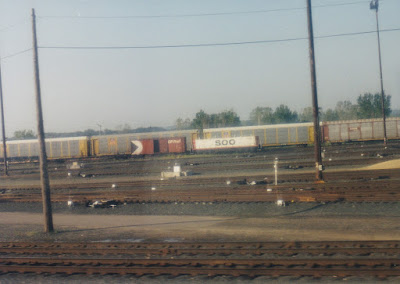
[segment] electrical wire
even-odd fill
[[[255,44],[262,44],[269,43],[286,42],[304,40],[308,40],[308,37],[299,37],[295,38],[280,39],[270,40],[248,41],[237,42],[217,43],[184,44],[182,45],[165,45],[143,46],[40,46],[37,48],[44,49],[87,49],[85,50],[94,49],[150,49],[173,48],[201,47],[222,46],[242,45]],[[329,38],[346,36],[350,36],[367,34],[376,33],[376,29],[375,31],[370,31],[349,33],[333,34],[332,35],[316,36],[313,38],[318,39]],[[379,31],[384,32],[399,31],[400,28],[394,28],[392,29],[385,29]]]
[[[317,36],[313,38],[320,38],[318,39],[327,38],[337,37],[346,36],[361,35],[366,34],[377,33],[377,31],[376,30],[372,31],[359,32],[349,33],[335,34],[323,36]],[[391,29],[380,29],[379,32],[385,32],[400,31],[400,28],[395,28]]]
[[[0,58],[0,60],[2,60],[16,56],[27,52],[33,49],[31,48],[24,50],[8,55]]]
[[[236,15],[247,14],[254,14],[275,12],[288,11],[305,10],[307,7],[298,7],[294,8],[282,8],[278,9],[258,10],[251,11],[233,12],[208,13],[188,14],[163,15],[154,15],[140,16],[136,15],[128,16],[38,16],[38,18],[45,19],[130,19],[153,18],[174,18],[193,17],[216,16]],[[344,6],[369,3],[369,0],[367,1],[358,1],[343,3],[330,4],[320,5],[316,5],[312,8],[320,8],[340,6]]]
[[[103,19],[133,19],[138,18],[136,19],[145,18],[177,18],[192,17],[215,16],[235,15],[246,14],[267,13],[272,12],[287,11],[302,10],[306,8],[300,7],[298,8],[288,8],[265,10],[246,11],[240,12],[229,12],[213,13],[191,14],[186,14],[164,15],[154,15],[140,16],[136,15],[126,16],[38,16],[38,18],[45,19]]]
[[[14,24],[9,25],[1,27],[0,28],[0,32],[3,32],[14,28],[19,26],[24,23],[27,22],[27,19],[23,19],[19,21],[14,23]]]
[[[168,45],[146,46],[86,46],[88,47],[82,46],[43,46],[37,47],[43,49],[146,49],[169,48],[176,48],[195,47],[199,47],[222,46],[236,45],[253,44],[257,44],[277,42],[292,41],[303,40],[308,38],[292,38],[290,39],[267,40],[253,41],[234,42],[224,43],[210,43],[194,44],[172,45]]]

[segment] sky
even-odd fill
[[[172,126],[177,118],[192,118],[201,109],[208,113],[215,113],[230,109],[236,111],[243,120],[247,120],[252,109],[259,106],[275,108],[284,103],[297,112],[312,105],[311,95],[306,6],[306,0],[140,0],[0,0],[0,56],[7,136],[11,137],[15,131],[26,129],[36,131],[36,118],[33,65],[31,8],[36,11],[40,74],[45,132],[65,132],[103,128],[114,129],[127,123],[132,128],[154,126]],[[349,100],[355,103],[359,94],[380,92],[378,50],[375,11],[369,9],[369,0],[312,0],[319,107],[333,109],[338,101]],[[400,0],[380,0],[379,17],[384,88],[386,93],[392,95],[392,109],[400,109]],[[212,44],[235,43],[242,44],[213,45]]]

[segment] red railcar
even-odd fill
[[[156,153],[168,153],[168,138],[161,138],[159,139],[154,139],[155,148],[154,151]]]
[[[131,141],[131,147],[132,155],[150,155],[154,154],[154,140],[152,139],[143,139],[141,140],[135,140]]]
[[[186,138],[184,137],[181,137],[177,138],[168,138],[168,152],[171,153],[182,153],[186,152]]]
[[[150,155],[160,153],[164,154],[167,153],[182,153],[186,152],[186,137],[177,137],[175,138],[165,138],[149,139],[135,140],[131,141],[132,149],[132,155]]]

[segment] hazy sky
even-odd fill
[[[173,125],[177,117],[192,118],[201,108],[210,114],[232,108],[238,112],[242,120],[248,119],[250,111],[257,106],[268,106],[274,108],[280,104],[285,104],[298,111],[311,105],[311,96],[308,51],[307,32],[306,0],[141,0],[0,0],[0,51],[7,134],[11,137],[15,130],[31,129],[36,132],[33,75],[31,18],[31,7],[36,9],[41,87],[46,132],[80,131],[89,128],[98,129],[98,123],[104,128],[112,128],[127,123],[133,127]],[[377,40],[376,32],[364,34],[315,39],[318,91],[320,108],[333,108],[338,100],[356,101],[358,95],[368,92],[380,92]],[[313,0],[314,37],[372,31],[376,30],[375,12],[369,9],[369,0]],[[400,31],[381,32],[381,41],[384,85],[386,93],[392,95],[392,108],[400,109]],[[380,0],[380,30],[400,29],[400,0]],[[270,42],[220,46],[113,49],[51,49],[47,47],[152,47],[282,40],[297,39],[292,41]]]

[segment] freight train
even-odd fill
[[[295,123],[291,124],[269,125],[235,127],[204,129],[201,135],[198,130],[187,130],[141,133],[104,135],[63,138],[46,139],[46,151],[49,159],[56,159],[121,155],[149,155],[158,154],[230,150],[249,149],[254,149],[271,146],[313,144],[314,140],[313,133],[314,129],[312,123]],[[383,139],[383,126],[382,119],[323,122],[321,124],[322,142],[366,141]],[[7,141],[7,156],[11,158],[33,158],[39,155],[38,143],[36,139],[30,140]],[[387,118],[386,123],[388,139],[400,139],[400,118]],[[4,151],[1,143],[0,150],[0,159],[4,156]]]

